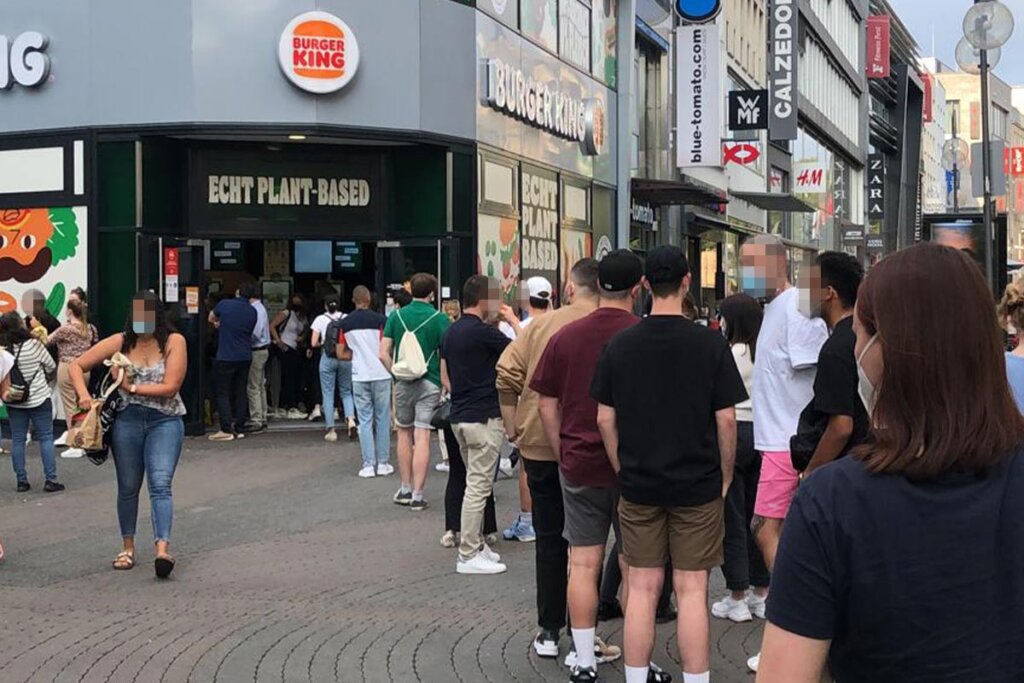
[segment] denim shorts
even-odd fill
[[[428,379],[423,378],[411,382],[403,381],[395,381],[395,421],[398,427],[407,429],[413,427],[421,429],[432,429],[431,421],[435,410],[440,402],[440,388]]]

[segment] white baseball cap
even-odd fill
[[[535,276],[528,279],[526,284],[528,293],[530,298],[540,299],[550,301],[552,297],[552,292],[553,288],[549,280],[541,276]]]

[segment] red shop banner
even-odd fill
[[[921,74],[924,88],[923,97],[923,122],[928,123],[933,121],[933,87],[932,76],[927,73]]]
[[[891,68],[890,63],[891,41],[891,33],[890,18],[887,14],[878,16],[869,16],[867,20],[867,78],[886,78],[890,76]]]

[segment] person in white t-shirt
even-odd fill
[[[810,319],[799,311],[799,290],[790,283],[786,261],[786,248],[777,236],[764,234],[749,238],[741,249],[741,288],[756,299],[768,300],[757,342],[752,399],[755,448],[762,453],[762,464],[754,510],[754,534],[769,570],[773,568],[784,521],[799,482],[799,475],[793,467],[790,456],[790,438],[796,434],[800,413],[813,397],[813,386],[819,352],[828,337],[827,325],[820,319]],[[748,660],[748,666],[756,671],[759,661],[759,655]]]

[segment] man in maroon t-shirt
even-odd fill
[[[569,616],[577,660],[570,681],[596,681],[594,646],[598,601],[598,585],[610,529],[614,526],[618,537],[617,511],[619,495],[616,475],[608,458],[597,423],[597,403],[590,395],[591,382],[604,346],[613,336],[639,321],[631,312],[640,290],[643,268],[640,258],[628,250],[617,250],[607,255],[599,264],[600,305],[597,310],[565,327],[552,338],[544,352],[529,386],[540,395],[539,412],[548,440],[559,455],[565,514],[564,535],[571,548],[568,593]]]

